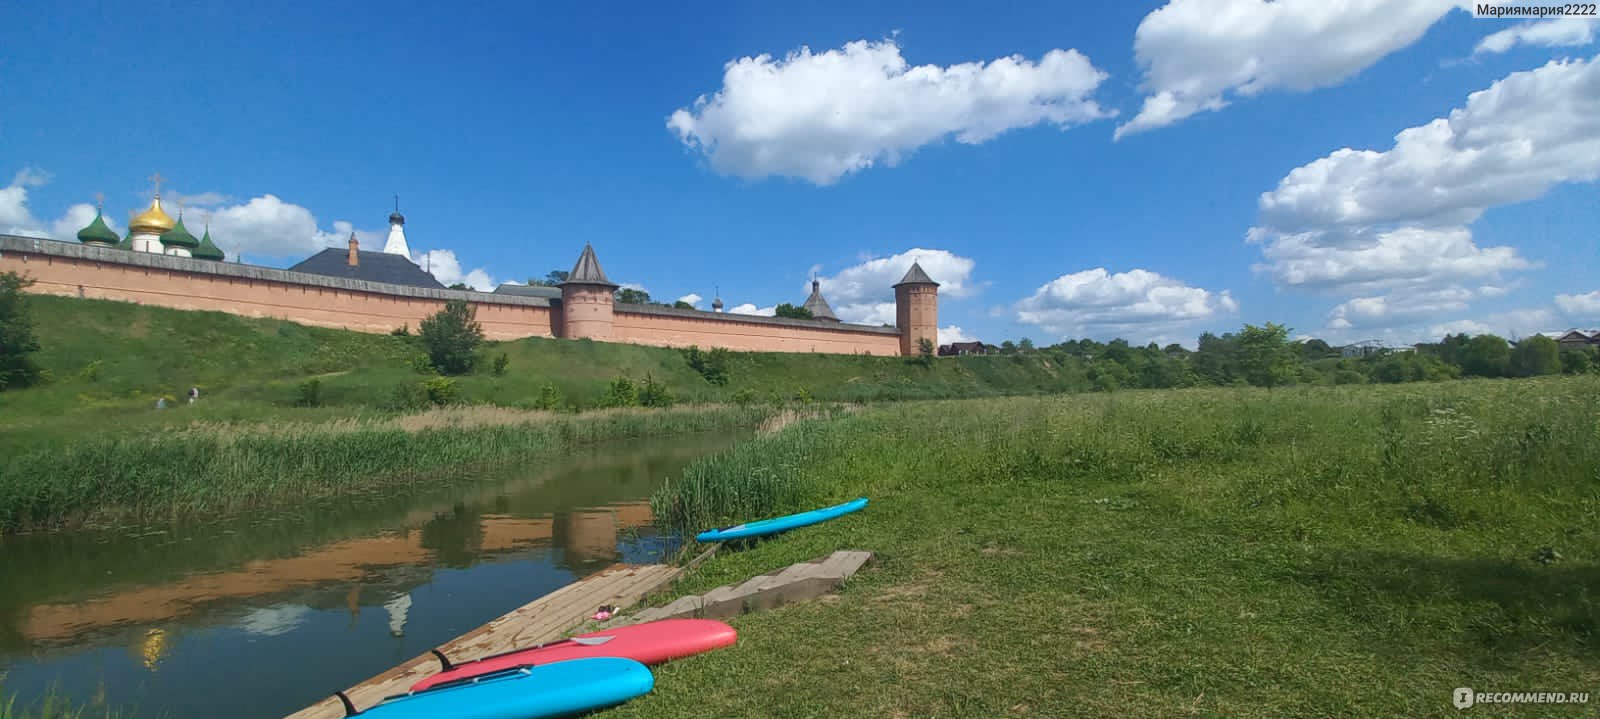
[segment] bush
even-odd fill
[[[424,381],[422,385],[428,402],[434,405],[446,405],[456,403],[459,399],[459,389],[455,380],[448,377],[435,377]]]
[[[601,401],[601,406],[609,408],[638,406],[639,402],[637,389],[630,379],[624,376],[619,376],[611,382],[606,393]]]
[[[420,383],[407,383],[396,387],[390,397],[387,408],[402,411],[418,409],[428,404],[428,397],[424,385]]]
[[[659,408],[670,407],[676,400],[666,385],[655,381],[652,375],[648,374],[638,394],[638,401],[641,406]]]
[[[756,394],[754,390],[746,388],[737,391],[732,396],[732,401],[740,407],[746,407],[756,401]]]
[[[502,352],[493,359],[492,371],[495,376],[503,376],[508,368],[509,360],[507,353]]]
[[[427,354],[418,354],[411,357],[410,362],[411,368],[419,374],[428,375],[437,375],[438,371]]]
[[[563,399],[560,390],[552,383],[547,382],[541,387],[540,392],[535,402],[535,409],[554,411],[562,409],[563,403]]]
[[[449,300],[443,310],[425,319],[420,325],[420,336],[426,348],[433,368],[446,375],[460,375],[470,373],[476,362],[476,351],[484,338],[482,327],[475,319],[475,308],[463,300]]]
[[[299,397],[296,405],[304,407],[318,407],[322,405],[322,401],[320,395],[321,384],[319,379],[312,378],[303,382],[299,386]]]
[[[707,352],[702,352],[696,345],[682,351],[690,367],[700,374],[708,383],[719,386],[725,386],[728,381],[727,366],[729,352],[723,348],[714,348]]]
[[[390,331],[390,336],[407,337],[411,336],[409,329],[408,324],[404,324],[401,326]]]

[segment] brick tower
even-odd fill
[[[587,338],[604,341],[611,339],[614,322],[614,291],[619,287],[607,279],[590,245],[586,245],[576,264],[566,280],[560,284],[562,296],[562,337],[573,339]]]
[[[916,356],[919,352],[920,339],[927,338],[937,349],[938,339],[937,321],[938,309],[937,289],[940,283],[933,281],[915,261],[901,281],[894,285],[898,327],[900,331],[900,343],[902,356]]]

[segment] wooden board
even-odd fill
[[[683,572],[680,568],[663,565],[619,565],[573,583],[510,612],[437,648],[453,661],[466,661],[493,654],[561,639],[602,605],[628,606],[676,579]],[[406,692],[411,685],[440,671],[440,662],[431,654],[423,654],[345,691],[358,711],[374,705],[386,697]],[[340,719],[346,712],[331,692],[327,698],[291,715],[286,719]]]

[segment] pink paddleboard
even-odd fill
[[[721,621],[701,619],[667,619],[594,632],[547,644],[452,665],[445,670],[413,685],[410,691],[420,692],[436,685],[521,666],[540,665],[581,658],[612,657],[632,659],[648,666],[730,645],[736,641],[736,630]]]

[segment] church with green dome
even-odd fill
[[[159,193],[160,176],[156,176],[157,188],[150,207],[130,220],[127,237],[120,237],[105,223],[103,215],[103,199],[98,198],[96,217],[76,235],[84,245],[193,258],[222,262],[226,255],[215,243],[211,237],[208,223],[202,238],[197,238],[183,225],[183,212],[175,221],[163,210]]]

